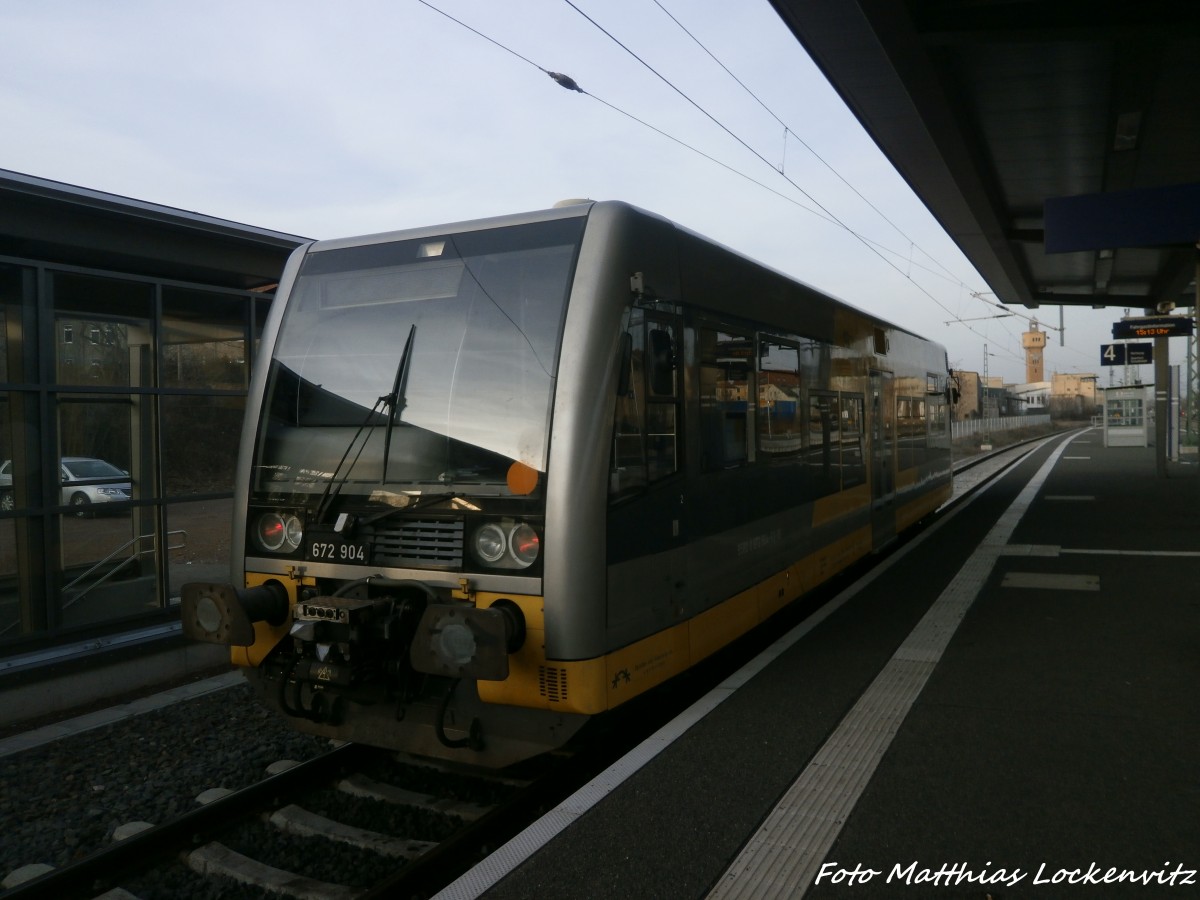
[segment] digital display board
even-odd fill
[[[1118,340],[1127,339],[1157,337],[1188,336],[1193,335],[1194,325],[1192,318],[1180,316],[1160,316],[1158,317],[1132,318],[1114,323],[1112,327],[1113,338]]]

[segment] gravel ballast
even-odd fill
[[[116,828],[134,820],[158,824],[196,807],[196,797],[210,787],[241,788],[265,777],[267,766],[280,759],[308,760],[330,748],[326,740],[293,732],[277,714],[257,704],[248,685],[241,683],[203,696],[0,758],[0,820],[5,838],[0,844],[0,877],[32,862],[62,867],[109,843]]]

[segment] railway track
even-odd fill
[[[356,745],[343,745],[305,763],[277,764],[265,779],[238,791],[214,789],[199,795],[196,808],[162,825],[126,828],[129,834],[67,866],[49,871],[0,894],[6,900],[48,897],[96,897],[117,889],[115,896],[141,898],[190,896],[251,897],[269,894],[305,898],[342,898],[392,895],[403,883],[408,897],[418,883],[428,884],[430,893],[451,876],[454,867],[472,863],[492,840],[536,809],[553,776],[518,779],[461,774],[442,769],[398,763],[389,754]]]

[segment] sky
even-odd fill
[[[1025,381],[1020,337],[1032,316],[1057,329],[1058,309],[1046,307],[1002,319],[976,296],[989,288],[871,141],[765,0],[340,0],[206,0],[205,4],[141,0],[43,0],[0,7],[0,168],[310,238],[351,236],[545,208],[564,198],[620,199],[665,216],[780,271],[946,346],[950,366]],[[1125,373],[1098,365],[1119,310],[1065,309],[1065,347],[1050,329],[1045,372],[1098,373],[1104,386]],[[566,74],[587,92],[569,91],[545,73]]]

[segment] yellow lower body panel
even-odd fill
[[[509,678],[501,682],[477,682],[481,701],[574,713],[595,714],[607,711],[674,677],[755,627],[810,589],[869,553],[872,547],[870,528],[865,526],[829,544],[786,569],[690,619],[599,658],[579,661],[548,660],[545,656],[543,629],[529,626],[542,624],[540,598],[511,598],[524,607],[526,602],[536,600],[539,614],[535,620],[527,616],[527,639],[521,650],[510,656]]]

